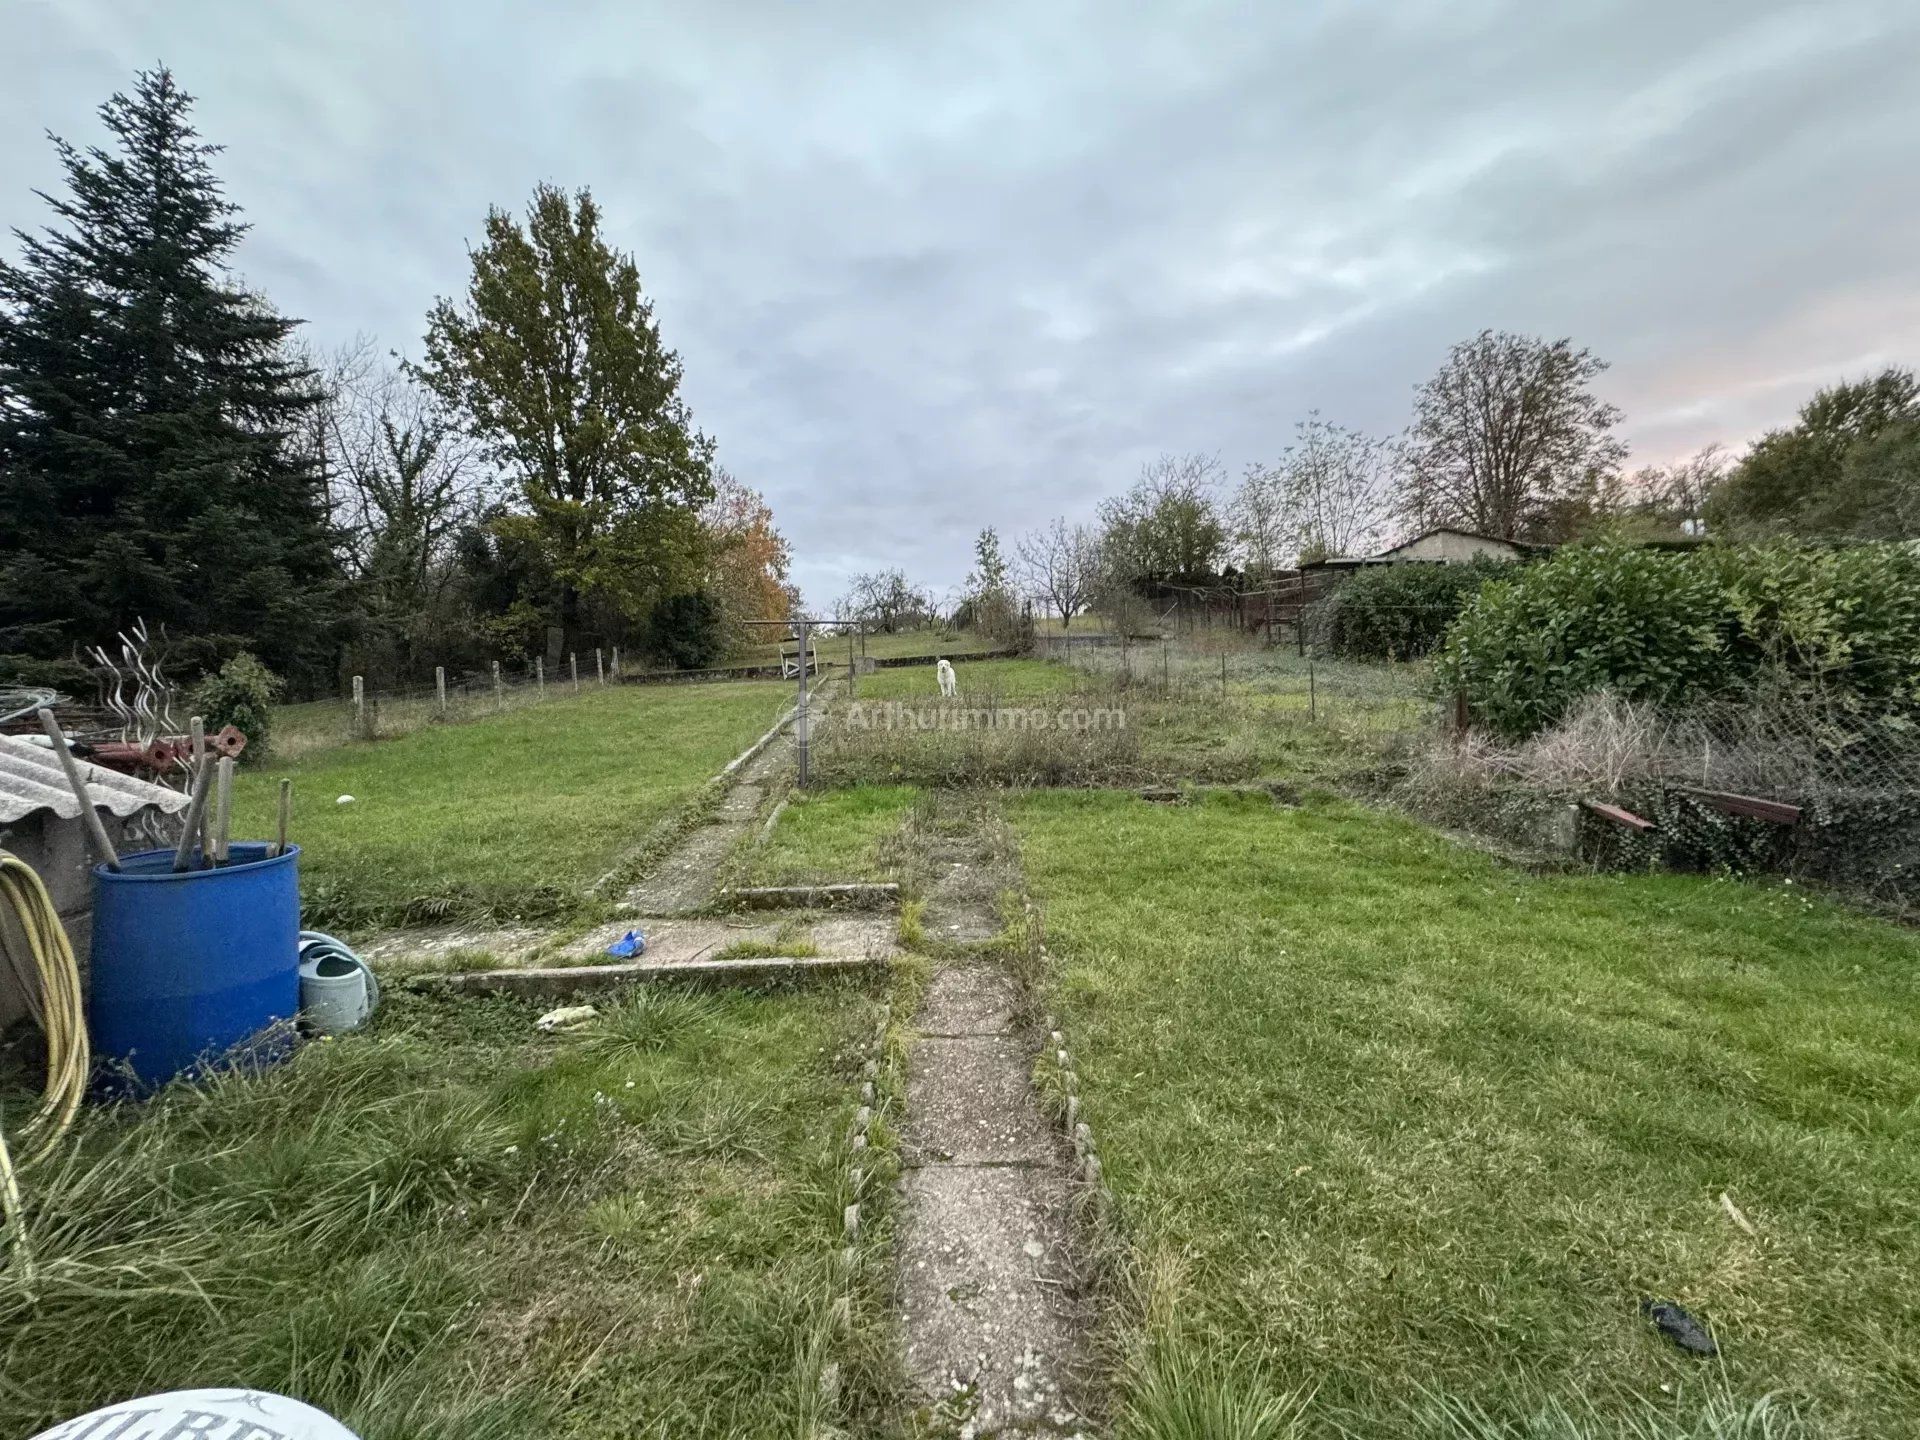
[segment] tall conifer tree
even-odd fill
[[[56,223],[39,236],[16,231],[19,259],[0,263],[0,655],[62,658],[142,616],[214,651],[243,645],[296,681],[324,677],[336,646],[342,592],[319,465],[307,438],[318,397],[312,375],[286,344],[295,324],[235,280],[228,262],[246,229],[210,167],[219,147],[202,142],[188,121],[192,101],[165,68],[141,74],[132,95],[117,94],[100,108],[111,145],[83,150],[55,138],[68,193],[45,196]]]

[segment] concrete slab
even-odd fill
[[[731,946],[746,943],[768,945],[805,942],[824,956],[850,958],[886,958],[897,952],[896,925],[890,917],[824,918],[817,920],[722,918],[660,918],[641,917],[623,919],[599,926],[559,950],[552,959],[557,965],[604,957],[607,947],[633,928],[644,932],[649,944],[643,959],[656,964],[671,965],[704,958],[717,958]]]
[[[897,906],[899,899],[899,885],[893,882],[854,882],[827,884],[736,888],[724,892],[721,898],[726,903],[741,909],[818,908],[879,908]]]
[[[876,958],[891,958],[899,953],[898,922],[894,915],[879,914],[824,917],[810,922],[806,928],[807,936],[822,955],[855,955]]]
[[[454,957],[464,954],[487,954],[509,963],[518,962],[551,938],[550,932],[531,926],[499,926],[479,924],[462,924],[386,932],[362,942],[349,942],[360,956],[376,969],[399,974],[447,967]]]
[[[745,823],[756,813],[765,795],[765,786],[750,780],[734,786],[723,799],[719,811],[722,820]]]
[[[908,1163],[1008,1164],[1049,1162],[1057,1158],[1059,1143],[1047,1126],[1032,1093],[1029,1077],[1030,1054],[1017,1037],[970,1036],[955,1038],[923,1038],[914,1044],[908,1085],[905,1154]]]
[[[637,915],[670,916],[702,908],[711,900],[716,886],[716,878],[729,853],[746,831],[743,823],[710,823],[693,831],[655,865],[646,877],[628,890],[622,902],[629,913]]]
[[[643,932],[649,943],[643,959],[658,964],[676,964],[702,958],[711,958],[728,946],[743,942],[772,943],[780,933],[778,923],[744,923],[715,919],[685,918],[629,918],[599,926],[562,948],[554,958],[554,963],[571,963],[604,956],[606,947],[634,928]]]
[[[1010,978],[989,966],[955,966],[937,972],[928,988],[915,1021],[918,1032],[928,1036],[1006,1035],[1012,1031],[1016,990]]]
[[[1067,1193],[1062,1177],[1042,1168],[942,1166],[907,1171],[902,1178],[903,1216],[898,1249],[900,1304],[907,1369],[921,1403],[963,1415],[961,1435],[1072,1430],[1080,1418],[1071,1400],[1069,1376],[1081,1357],[1080,1324],[1064,1259]]]

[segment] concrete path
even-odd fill
[[[751,827],[768,788],[778,773],[793,763],[793,746],[788,734],[774,740],[740,770],[717,810],[703,823],[689,832],[652,866],[644,877],[623,894],[621,909],[635,916],[664,917],[695,912],[711,902],[723,864]],[[818,727],[818,704],[816,700],[814,725]]]
[[[898,1301],[907,1367],[919,1402],[963,1437],[1078,1434],[1082,1426],[1070,1376],[1083,1354],[1083,1320],[1067,1258],[1069,1191],[1065,1147],[1046,1120],[1028,1080],[1034,1047],[1016,1028],[1014,983],[997,965],[969,958],[946,964],[936,972],[924,999],[911,1054],[903,1151]],[[972,928],[929,905],[930,933],[939,936],[947,923]]]

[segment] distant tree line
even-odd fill
[[[1573,342],[1486,331],[1453,347],[1434,376],[1416,389],[1411,422],[1399,437],[1373,437],[1312,412],[1296,424],[1292,441],[1273,462],[1250,464],[1233,485],[1216,456],[1168,454],[1146,464],[1132,487],[1101,504],[1092,525],[1057,519],[1016,541],[1021,590],[1065,625],[1088,607],[1112,615],[1180,587],[1256,586],[1277,572],[1309,561],[1375,552],[1393,536],[1445,525],[1508,540],[1547,544],[1589,539],[1861,542],[1920,537],[1920,388],[1911,370],[1898,369],[1821,390],[1802,408],[1797,423],[1768,433],[1737,458],[1716,444],[1679,463],[1626,472],[1626,448],[1615,433],[1623,416],[1595,390],[1607,364]],[[1434,644],[1438,634],[1379,642],[1397,653]]]
[[[168,631],[172,672],[184,681],[248,652],[300,694],[331,688],[347,670],[386,684],[431,670],[619,644],[673,663],[702,664],[747,638],[753,621],[784,618],[793,603],[788,549],[762,496],[720,468],[680,394],[681,362],[664,343],[632,258],[609,245],[592,195],[539,186],[524,217],[491,210],[463,294],[432,306],[418,362],[385,355],[368,339],[322,355],[297,343],[297,325],[233,273],[235,250],[248,228],[213,172],[218,150],[191,127],[191,99],[163,67],[101,107],[110,142],[92,149],[54,141],[66,182],[43,234],[17,233],[18,258],[0,261],[0,679],[88,687],[81,655],[139,617]]]

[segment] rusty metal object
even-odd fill
[[[1598,801],[1584,800],[1580,803],[1588,811],[1623,827],[1642,833],[1655,829],[1654,823],[1621,807]]]
[[[1675,785],[1671,788],[1723,813],[1789,826],[1799,823],[1802,813],[1801,807],[1781,802],[1687,785]]]
[[[178,774],[191,768],[193,753],[190,735],[157,736],[144,744],[128,740],[82,742],[78,748],[83,757],[106,768],[128,775],[158,777]],[[209,753],[216,758],[238,758],[247,747],[247,737],[237,727],[230,725],[206,739]]]

